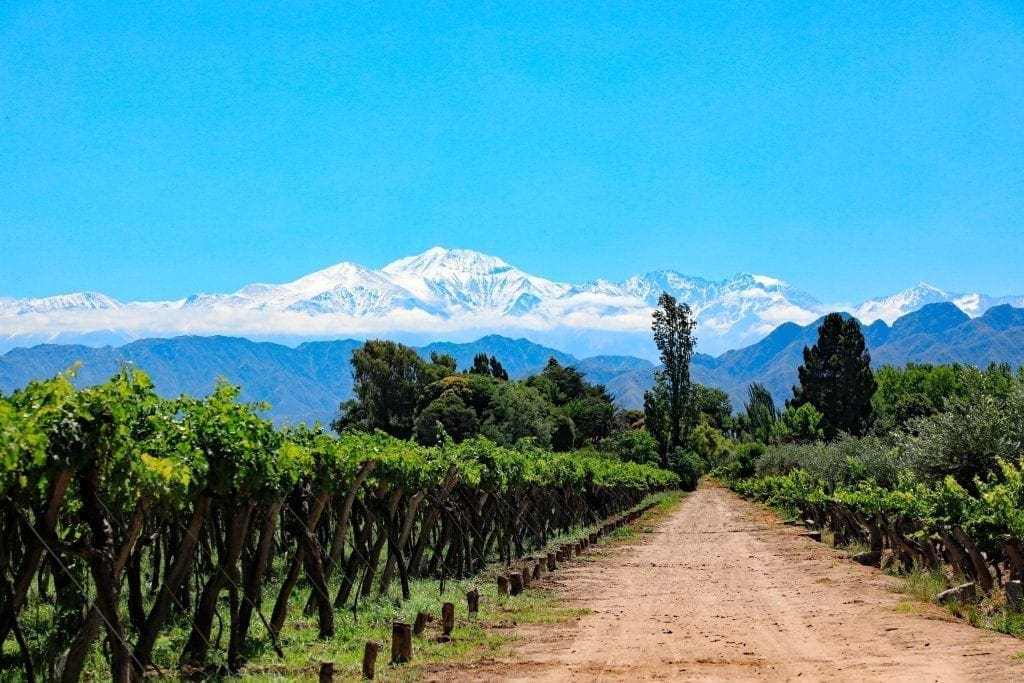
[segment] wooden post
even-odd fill
[[[446,636],[450,636],[454,626],[454,619],[455,607],[453,603],[449,602],[444,602],[442,608],[442,622],[443,634]]]
[[[589,534],[589,544],[591,545],[595,545],[598,541],[598,534],[595,532]]]
[[[509,576],[511,587],[511,595],[515,596],[521,593],[523,589],[523,585],[522,574],[519,572],[512,572]]]
[[[334,676],[334,666],[333,662],[322,662],[320,666],[319,675],[319,683],[332,683]]]
[[[379,645],[377,642],[367,641],[364,650],[362,665],[362,677],[371,681],[374,677],[376,660],[379,650]]]
[[[393,622],[392,646],[391,663],[396,664],[404,663],[411,660],[412,650],[412,628],[410,624],[402,622],[397,621]]]
[[[541,576],[542,565],[539,561],[533,565],[532,578],[534,580],[539,580]]]
[[[418,636],[422,634],[429,619],[429,614],[423,611],[419,611],[416,617],[413,628],[413,635]]]
[[[546,561],[547,571],[551,572],[557,570],[556,558],[555,554],[549,552],[546,556]]]
[[[531,580],[531,575],[532,571],[531,567],[527,563],[524,567],[522,571],[522,582],[524,588],[530,588]]]
[[[1007,602],[1013,609],[1018,610],[1024,605],[1024,587],[1021,580],[1009,580],[1004,585]]]
[[[507,576],[498,576],[497,579],[498,592],[499,596],[507,596],[509,593],[509,580]]]
[[[467,610],[470,618],[474,618],[478,615],[479,607],[479,590],[475,587],[466,593],[467,603]]]

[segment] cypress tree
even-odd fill
[[[800,386],[793,386],[794,397],[787,402],[787,406],[795,408],[810,402],[823,416],[823,427],[826,439],[832,440],[841,432],[862,436],[870,426],[872,411],[871,398],[877,387],[870,365],[870,357],[858,321],[852,318],[844,319],[840,313],[829,313],[818,329],[819,336],[816,344],[803,350],[804,363],[798,370]]]

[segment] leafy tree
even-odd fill
[[[748,426],[751,436],[765,445],[770,442],[775,425],[779,418],[779,414],[771,394],[762,384],[755,382],[748,386],[748,401],[744,404],[744,408]]]
[[[825,317],[818,329],[818,342],[811,347],[805,347],[803,353],[804,362],[798,370],[800,385],[793,387],[794,397],[786,403],[788,407],[797,408],[810,403],[823,415],[822,428],[826,439],[833,440],[841,431],[855,436],[864,434],[870,425],[872,414],[871,398],[877,387],[870,365],[870,358],[859,323],[853,318],[844,319],[840,313],[831,313]]]
[[[652,327],[654,342],[660,353],[664,383],[668,422],[667,427],[667,449],[672,451],[683,444],[683,435],[693,424],[691,413],[691,392],[690,365],[696,341],[693,335],[695,324],[690,308],[686,303],[677,303],[676,299],[664,291],[658,301],[658,307],[653,313]]]
[[[488,376],[501,380],[509,380],[509,375],[497,358],[493,356],[488,357],[487,354],[481,353],[474,356],[473,365],[468,371],[470,374],[474,374]]]
[[[985,479],[990,473],[998,471],[1000,458],[1012,461],[1024,456],[1024,382],[1012,378],[1007,367],[993,366],[985,371],[963,366],[958,371],[964,394],[947,400],[944,410],[931,416],[912,419],[907,424],[908,432],[903,438],[903,444],[915,470],[926,480],[935,483],[951,474],[965,489],[976,490],[975,478]]]
[[[680,477],[680,488],[686,491],[692,491],[696,489],[700,478],[704,472],[705,466],[700,456],[693,452],[683,449],[677,449],[670,457],[671,469]]]
[[[875,416],[875,429],[880,433],[902,428],[913,418],[930,416],[942,410],[945,400],[958,392],[957,366],[908,363],[903,369],[887,365],[874,372],[878,388],[871,400]]]
[[[806,403],[797,408],[790,406],[781,414],[780,419],[776,426],[776,434],[781,440],[786,441],[806,442],[824,440],[825,432],[822,426],[825,417],[810,403]]]
[[[602,442],[601,449],[614,455],[621,460],[657,466],[661,458],[658,443],[652,435],[645,429],[631,429],[618,432]]]
[[[338,432],[348,427],[371,431],[379,429],[398,438],[405,439],[412,435],[414,424],[414,412],[420,391],[430,377],[427,363],[410,347],[392,341],[382,340],[370,340],[354,351],[350,362],[353,368],[354,390],[356,398],[342,403],[340,416],[332,425]]]
[[[509,375],[495,356],[490,356],[489,363],[491,371],[491,375],[497,379],[506,381],[509,380]]]
[[[668,466],[667,456],[669,451],[669,414],[667,402],[667,390],[665,376],[661,371],[655,371],[655,386],[644,393],[644,427],[658,443],[659,451],[662,456],[662,466]]]
[[[690,439],[693,451],[697,453],[703,461],[713,468],[717,466],[726,460],[731,451],[731,445],[728,439],[717,429],[709,424],[706,420],[702,420],[691,432]]]
[[[425,385],[430,383],[455,374],[457,365],[454,357],[448,354],[439,354],[436,352],[431,352],[430,359],[430,363],[425,366],[424,370],[424,374],[421,378],[421,383]]]
[[[479,433],[479,421],[476,411],[467,405],[457,393],[444,393],[435,400],[429,403],[415,418],[415,435],[418,442],[424,445],[434,445],[442,440],[442,429],[456,444]]]
[[[513,446],[522,438],[533,437],[541,447],[550,445],[554,427],[550,406],[536,390],[519,382],[496,382],[494,396],[485,411],[480,433],[500,445]]]
[[[549,400],[557,406],[562,406],[576,399],[586,396],[592,387],[585,381],[583,373],[570,366],[563,366],[554,357],[550,357],[545,367],[541,372],[536,387],[545,391]]]
[[[551,449],[557,452],[566,452],[570,451],[575,447],[576,439],[576,429],[573,420],[567,415],[557,411],[553,416],[553,421],[554,427],[551,438]]]
[[[715,429],[723,434],[732,432],[735,424],[732,414],[732,405],[727,393],[716,387],[708,387],[698,383],[693,383],[693,404],[698,422],[702,419]]]
[[[615,410],[614,406],[610,399],[603,397],[589,395],[574,399],[563,407],[564,412],[572,421],[575,426],[577,438],[577,445],[581,446],[588,441],[594,443],[610,435],[613,427],[613,421]]]

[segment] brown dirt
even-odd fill
[[[593,611],[567,624],[519,626],[514,656],[423,672],[432,680],[753,680],[906,681],[1024,680],[1024,662],[1014,657],[1024,649],[1022,640],[957,623],[943,610],[920,604],[908,612],[890,577],[845,559],[846,555],[799,536],[800,529],[783,526],[775,516],[719,487],[705,486],[692,494],[649,534],[642,534],[610,556],[579,562],[549,578],[549,585],[571,605]]]

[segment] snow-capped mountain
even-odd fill
[[[376,270],[345,261],[284,284],[250,284],[231,294],[203,293],[168,302],[119,302],[102,294],[89,292],[34,299],[0,299],[0,351],[16,345],[49,341],[94,343],[118,336],[129,338],[183,334],[228,334],[266,340],[294,341],[326,338],[384,336],[413,341],[467,339],[483,331],[520,335],[579,354],[622,353],[652,357],[650,314],[663,290],[690,305],[697,320],[698,349],[712,354],[756,342],[785,321],[806,325],[830,310],[847,310],[866,322],[894,320],[929,303],[951,301],[971,316],[979,316],[996,304],[1024,305],[1024,296],[1002,297],[947,292],[922,283],[906,291],[853,306],[829,305],[775,277],[743,273],[716,282],[669,270],[653,272],[616,282],[601,279],[581,284],[560,283],[524,272],[496,257],[469,250],[433,248],[421,254],[403,258]]]
[[[450,313],[461,311],[491,311],[521,316],[543,301],[564,296],[571,286],[530,275],[497,258],[468,250],[451,250],[435,247],[417,256],[400,259],[384,267],[380,272],[425,302],[429,302]]]
[[[949,292],[923,282],[911,288],[883,298],[872,299],[849,311],[867,325],[879,319],[891,324],[898,318],[917,310],[929,304],[951,302],[971,317],[978,317],[994,306],[1009,304],[1016,307],[1024,306],[1024,296],[1009,296],[993,297],[976,293],[965,294]]]
[[[48,313],[64,311],[74,311],[107,310],[120,308],[122,304],[114,299],[100,293],[90,292],[75,293],[41,298],[26,298],[20,299],[0,298],[0,315],[22,315],[36,313]]]

